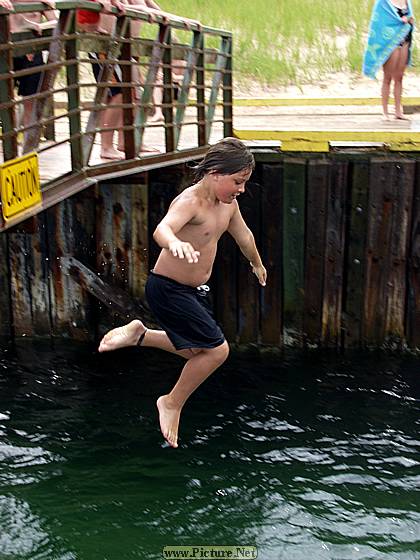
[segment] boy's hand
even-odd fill
[[[256,267],[251,263],[250,264],[252,268],[252,272],[256,275],[261,286],[266,286],[267,272],[265,268],[261,263],[261,265]]]
[[[181,240],[177,240],[170,243],[168,247],[173,256],[181,259],[186,258],[189,263],[197,263],[200,252],[195,250],[191,244],[187,242],[179,241]]]

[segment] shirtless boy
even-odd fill
[[[149,306],[164,330],[147,329],[140,320],[135,320],[106,334],[100,343],[99,351],[104,352],[127,346],[145,346],[158,348],[177,354],[187,360],[179,379],[170,393],[159,397],[157,404],[162,434],[172,447],[177,447],[178,427],[181,411],[187,399],[200,384],[227,359],[229,347],[219,326],[214,319],[206,300],[207,288],[201,287],[210,277],[216,254],[218,240],[226,230],[230,233],[249,262],[252,270],[261,285],[265,286],[267,274],[255,244],[254,236],[243,220],[236,198],[243,192],[254,167],[254,158],[242,142],[233,138],[227,138],[212,146],[196,169],[198,181],[175,198],[167,213],[154,232],[154,239],[162,249],[155,266],[148,279],[146,286],[146,294]]]

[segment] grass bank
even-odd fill
[[[333,72],[360,73],[367,29],[374,0],[301,0],[294,2],[282,0],[160,0],[161,8],[170,12],[197,19],[208,25],[231,30],[234,34],[234,57],[236,80],[247,81],[253,78],[264,84],[302,84],[321,80]],[[414,72],[420,73],[419,64],[419,48],[414,48]],[[412,0],[415,13],[420,21],[420,0]],[[420,31],[414,41],[419,44]]]

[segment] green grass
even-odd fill
[[[296,2],[283,0],[160,0],[160,7],[166,11],[197,19],[207,25],[230,30],[234,33],[234,57],[235,81],[246,81],[255,79],[264,84],[300,84],[318,81],[332,72],[342,71],[360,74],[365,41],[373,0],[300,0]],[[414,11],[420,19],[420,0],[413,0]],[[414,66],[420,62],[417,48],[414,48]]]

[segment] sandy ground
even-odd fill
[[[289,97],[293,98],[302,96],[309,97],[380,97],[381,74],[378,74],[378,80],[373,80],[363,76],[351,75],[344,73],[336,73],[318,84],[307,84],[300,86],[270,86],[264,87],[257,83],[253,83],[243,84],[234,82],[234,97],[266,97],[270,98],[283,97]],[[420,96],[420,75],[415,75],[413,72],[407,71],[403,83],[405,96],[415,97]]]

